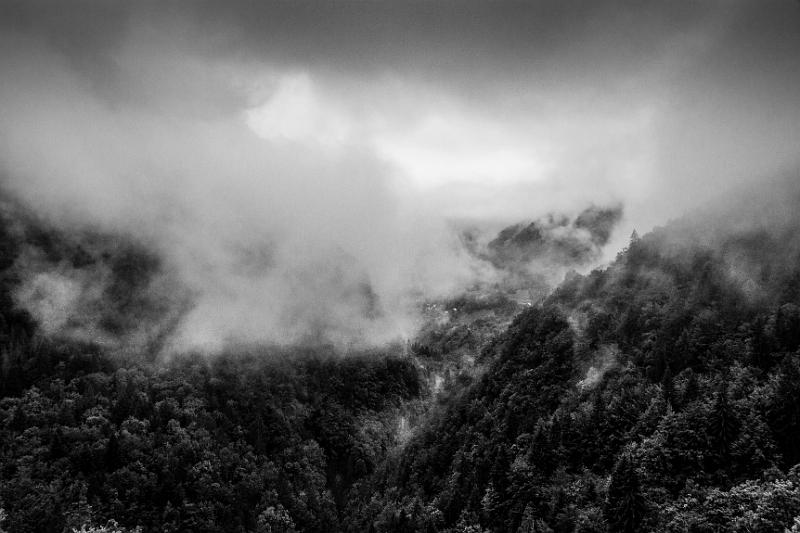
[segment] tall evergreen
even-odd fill
[[[640,480],[634,464],[628,454],[623,454],[617,462],[612,473],[604,509],[604,513],[608,523],[608,532],[613,533],[631,533],[639,531],[646,512],[646,503],[642,494]]]
[[[732,407],[729,402],[726,383],[723,381],[715,395],[709,422],[709,436],[716,445],[717,451],[722,454],[723,458],[727,458],[730,451],[730,447],[735,439],[738,432],[739,424]]]

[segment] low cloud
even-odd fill
[[[509,6],[480,18],[482,3],[469,4],[451,17],[437,7],[417,9],[342,4],[319,11],[233,2],[224,8],[201,2],[193,7],[91,4],[68,9],[57,6],[15,4],[0,19],[0,167],[4,191],[66,233],[105,232],[135,243],[159,257],[159,275],[153,290],[175,293],[181,319],[170,322],[173,349],[216,349],[231,341],[374,343],[410,335],[417,329],[419,300],[443,298],[505,274],[497,262],[533,227],[529,224],[481,255],[468,250],[457,228],[472,225],[486,235],[521,220],[533,221],[546,237],[537,254],[562,268],[568,261],[587,266],[616,250],[635,225],[641,232],[713,196],[718,189],[780,170],[796,160],[797,109],[793,90],[799,77],[792,42],[779,13],[750,18],[742,5],[665,10],[655,7],[636,9],[633,23],[617,11],[559,3],[519,13]],[[32,274],[17,296],[53,328],[68,328],[64,311],[107,291],[105,274],[31,258]],[[625,217],[599,209],[577,215],[588,206],[625,206]],[[531,272],[542,266],[522,252],[519,260]],[[542,222],[548,213],[566,213],[566,221]],[[763,57],[774,58],[782,69],[764,67]],[[86,288],[86,279],[100,280],[100,289]]]

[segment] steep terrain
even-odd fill
[[[730,210],[690,216],[632,240],[611,265],[584,275],[573,273],[539,303],[515,301],[513,285],[480,285],[456,299],[425,303],[426,324],[412,342],[343,355],[328,345],[240,348],[212,357],[187,355],[159,361],[160,344],[175,322],[177,296],[163,293],[170,274],[144,246],[117,238],[68,235],[6,209],[0,230],[3,276],[0,286],[0,506],[5,512],[1,527],[14,532],[66,531],[116,522],[118,531],[381,531],[411,532],[652,531],[785,531],[800,514],[800,264],[794,193],[765,206],[732,206],[740,217],[730,218]],[[538,260],[532,250],[575,244],[574,237],[510,244],[544,224],[540,220],[501,233],[489,249],[521,251],[520,264]],[[552,226],[586,237],[577,219]],[[100,278],[102,290],[80,290],[90,277]]]
[[[539,306],[524,312],[480,354],[488,368],[474,384],[439,410],[401,452],[391,458],[373,479],[382,491],[365,490],[353,513],[353,532],[372,526],[381,531],[785,531],[800,513],[800,301],[800,258],[796,214],[789,207],[799,200],[793,192],[778,202],[725,213],[697,214],[641,237],[635,236],[613,264],[585,276],[573,275]]]

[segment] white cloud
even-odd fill
[[[350,135],[351,119],[321,98],[308,72],[279,74],[273,82],[273,90],[265,102],[246,110],[245,115],[248,126],[259,136],[270,141],[283,140],[303,142],[314,142],[327,146],[333,146],[344,143]]]
[[[492,186],[499,186],[520,181],[538,181],[553,169],[546,155],[547,148],[544,142],[527,138],[512,128],[505,128],[500,124],[464,113],[445,114],[440,111],[419,118],[412,128],[399,131],[381,131],[373,141],[378,153],[394,165],[415,185],[424,189],[434,188],[452,182],[476,182]]]

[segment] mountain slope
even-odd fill
[[[714,218],[685,219],[638,238],[609,267],[566,280],[540,307],[523,312],[481,355],[489,365],[484,375],[449,405],[442,408],[398,456],[389,461],[374,482],[383,489],[378,496],[367,493],[356,506],[353,532],[370,525],[381,531],[784,531],[800,510],[800,384],[800,268],[796,218],[792,213],[768,227],[758,224],[714,225]]]
[[[69,235],[6,217],[0,228],[3,276],[0,286],[0,506],[7,515],[0,527],[19,532],[63,531],[117,519],[123,529],[141,526],[143,531],[387,531],[406,532],[561,531],[785,531],[800,514],[800,239],[794,209],[752,210],[744,217],[715,213],[685,218],[633,240],[611,265],[584,275],[572,274],[537,306],[521,306],[501,292],[472,294],[430,306],[431,322],[412,344],[342,357],[328,346],[238,350],[212,358],[189,356],[155,364],[145,342],[138,358],[103,340],[106,335],[128,342],[142,324],[163,322],[156,298],[161,266],[141,249],[114,239]],[[41,318],[19,309],[20,289],[54,270],[64,280],[82,280],[82,272],[103,273],[103,291],[82,302],[114,303],[57,323],[66,327],[49,330]],[[98,344],[75,334],[89,325],[102,328]],[[797,205],[797,195],[786,195],[778,205]],[[445,375],[442,394],[437,393],[437,379]]]

